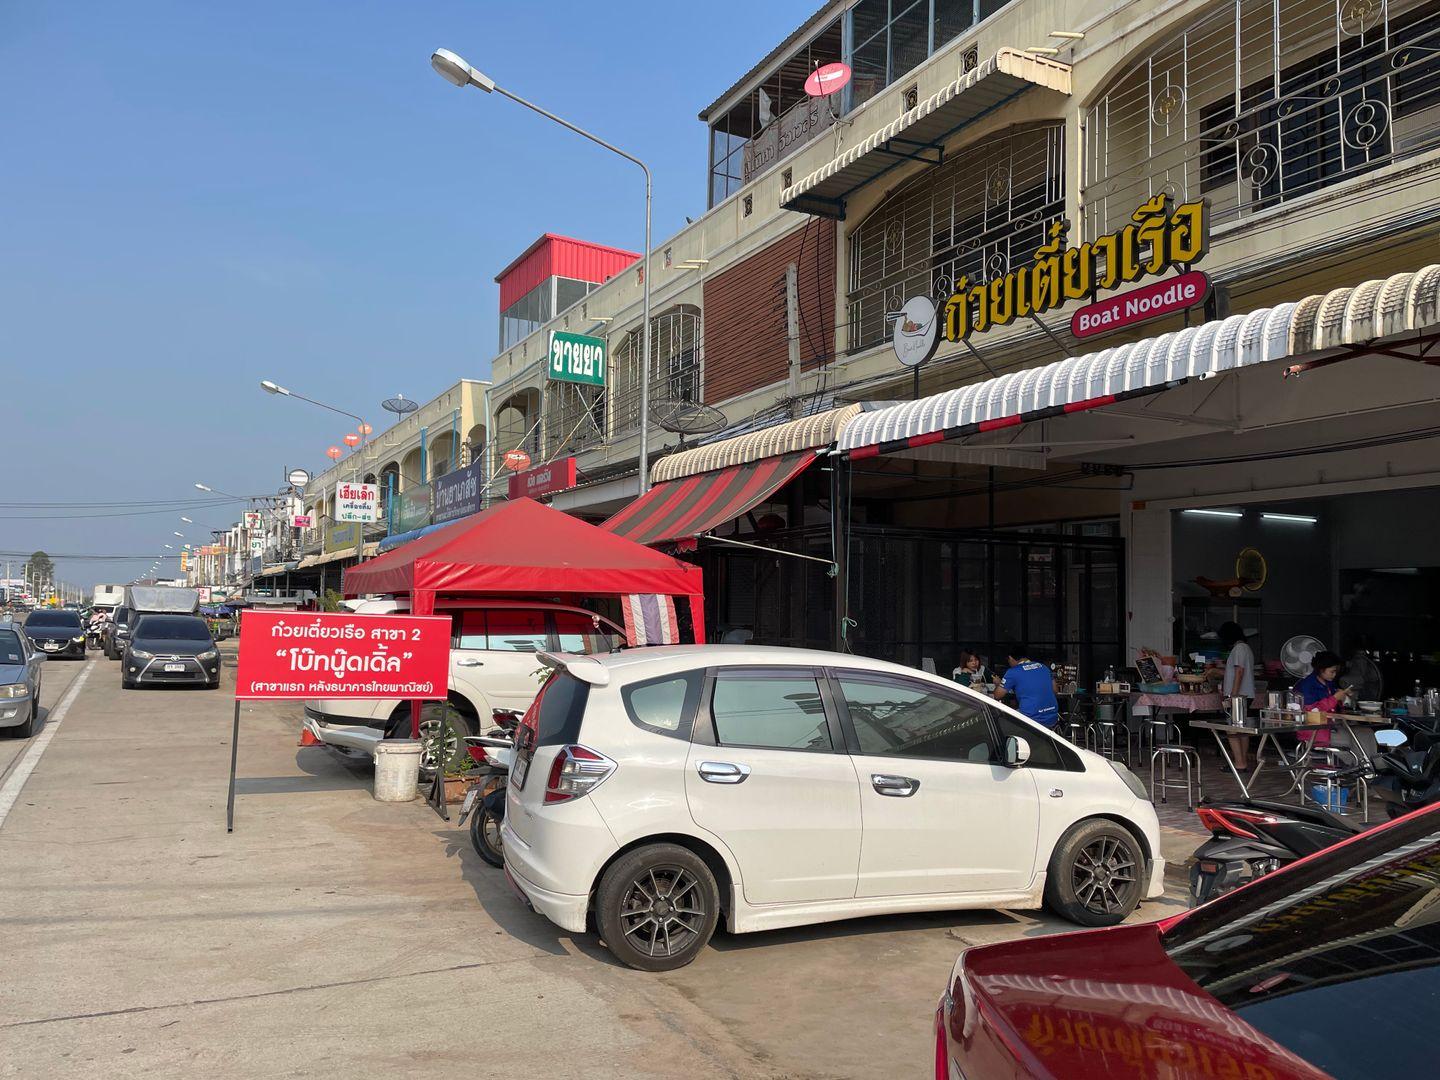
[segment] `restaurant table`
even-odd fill
[[[1147,706],[1160,710],[1191,713],[1200,712],[1222,712],[1224,708],[1222,695],[1217,692],[1207,693],[1161,693],[1133,692],[1131,696],[1132,709],[1137,706]]]
[[[1267,740],[1273,749],[1279,766],[1291,776],[1291,791],[1298,783],[1299,766],[1305,761],[1305,754],[1297,754],[1293,759],[1286,754],[1277,737],[1284,733],[1297,734],[1307,731],[1333,730],[1344,728],[1356,746],[1360,744],[1353,725],[1388,727],[1391,720],[1381,715],[1346,713],[1322,713],[1325,722],[1318,724],[1306,724],[1303,719],[1306,714],[1283,710],[1262,709],[1255,725],[1236,725],[1225,719],[1215,721],[1191,720],[1190,727],[1210,730],[1223,760],[1246,798],[1251,798],[1250,788],[1267,764],[1264,753]],[[1256,765],[1246,782],[1235,765],[1222,734],[1242,734],[1259,737],[1256,749]]]

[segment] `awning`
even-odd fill
[[[1071,68],[1067,64],[1004,47],[996,54],[814,172],[782,191],[779,203],[783,209],[843,219],[845,215],[845,198],[853,191],[909,160],[940,164],[944,142],[958,130],[988,114],[1031,88],[1039,87],[1067,95],[1071,92]]]
[[[670,455],[658,461],[651,471],[652,482],[658,483],[700,473],[713,471],[801,450],[832,445],[839,429],[861,411],[861,405],[855,404],[845,406]]]
[[[307,556],[294,565],[295,569],[307,569],[354,556],[355,552],[353,547],[347,547],[338,550]],[[374,541],[363,544],[363,557],[368,558],[374,557],[378,553],[379,545]]]
[[[815,450],[806,449],[660,483],[603,524],[602,528],[641,544],[654,544],[669,540],[698,536],[751,510],[816,461]]]
[[[852,458],[873,456],[1098,407],[1171,388],[1191,378],[1203,379],[1267,361],[1304,357],[1346,349],[1353,356],[1375,351],[1417,360],[1429,358],[1398,351],[1407,344],[1397,336],[1440,327],[1440,264],[1431,264],[1414,273],[1404,273],[1203,324],[971,384],[933,396],[858,415],[840,430],[836,444]],[[1376,344],[1389,338],[1391,346]]]
[[[387,551],[444,527],[448,524],[453,524],[453,520],[425,526],[397,534],[388,535],[378,542],[378,550],[382,552]],[[463,518],[456,518],[455,520],[463,520]]]

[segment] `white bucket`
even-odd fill
[[[374,798],[378,801],[396,803],[412,801],[417,797],[422,744],[421,740],[395,739],[386,739],[375,746]]]

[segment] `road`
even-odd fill
[[[248,705],[243,713],[236,832],[227,836],[224,822],[231,721],[230,671],[222,691],[121,691],[117,664],[98,657],[82,662],[47,661],[42,698],[52,736],[0,829],[0,1076],[41,1080],[73,1076],[150,1077],[428,1076],[523,1077],[857,1077],[923,1075],[931,1064],[931,1015],[956,954],[967,945],[1063,929],[1046,918],[986,912],[876,919],[737,937],[721,934],[693,966],[657,977],[621,968],[593,938],[567,934],[524,909],[460,833],[419,802],[398,806],[373,801],[369,772],[338,760],[322,748],[297,748],[296,705]],[[0,738],[0,769],[12,777],[33,741]],[[56,705],[83,678],[57,729]],[[1148,918],[1173,910],[1172,900],[1145,906]]]

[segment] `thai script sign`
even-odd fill
[[[324,548],[327,552],[355,548],[360,539],[361,525],[357,523],[338,524],[330,523],[325,536]]]
[[[479,511],[481,502],[481,468],[484,462],[477,460],[464,468],[437,478],[433,483],[433,498],[432,519],[435,524],[450,522],[470,515]]]
[[[759,174],[831,126],[834,118],[829,106],[822,100],[810,98],[798,103],[768,125],[744,147],[742,161],[742,182],[747,183]]]
[[[572,382],[600,386],[605,385],[606,355],[606,341],[602,338],[560,331],[551,331],[550,336],[548,375],[551,380]]]
[[[1132,224],[1073,248],[1065,245],[1069,223],[1062,219],[1051,225],[1048,242],[1036,252],[1033,264],[980,284],[970,285],[967,276],[961,276],[945,307],[946,337],[952,341],[964,341],[972,335],[1082,299],[1093,298],[1098,290],[1110,290],[1145,276],[1161,275],[1176,266],[1186,268],[1205,255],[1208,244],[1208,204],[1203,200],[1172,207],[1170,196],[1161,194],[1142,204],[1132,215]]]
[[[253,532],[263,530],[263,516],[261,512],[253,511],[247,511],[244,515],[244,522],[246,530]]]
[[[427,484],[408,488],[391,498],[392,515],[391,526],[391,533],[407,532],[430,523],[431,503],[431,486]]]
[[[342,482],[336,487],[334,520],[341,522],[374,522],[378,520],[379,491],[378,484]]]
[[[574,487],[577,482],[577,460],[573,456],[509,476],[508,496],[510,500],[525,497],[537,498]]]
[[[1209,279],[1203,272],[1192,271],[1182,275],[1091,304],[1076,311],[1071,318],[1071,334],[1078,338],[1093,336],[1194,307],[1204,302],[1209,292]]]
[[[314,523],[313,515],[309,514],[296,514],[292,516],[292,528],[303,529],[312,528]]]
[[[251,610],[244,613],[240,626],[236,697],[284,699],[327,697],[435,699],[447,697],[451,619],[442,616],[366,615]]]

